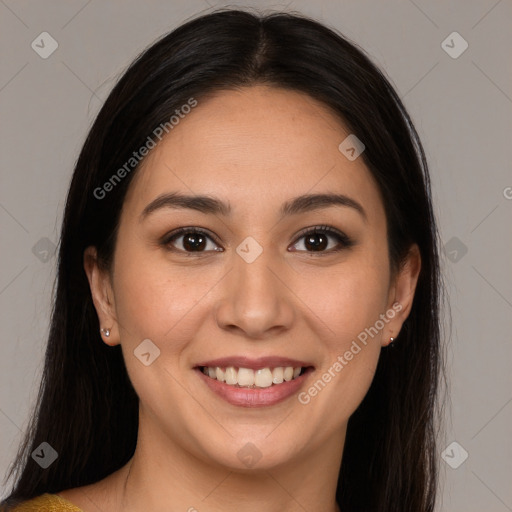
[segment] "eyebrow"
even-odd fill
[[[179,209],[192,209],[205,214],[213,214],[217,215],[230,216],[232,212],[231,205],[211,196],[203,195],[186,195],[176,192],[160,195],[145,207],[140,216],[141,221],[157,210],[166,208]],[[367,221],[367,215],[361,204],[355,200],[343,194],[325,193],[319,194],[307,194],[299,196],[291,200],[287,201],[281,206],[280,213],[281,218],[335,206],[349,207],[355,210]]]

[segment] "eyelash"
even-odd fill
[[[324,225],[311,228],[307,228],[299,233],[295,241],[292,245],[296,245],[301,239],[309,235],[320,234],[328,235],[336,239],[340,247],[338,248],[320,251],[293,251],[296,252],[304,252],[313,255],[323,255],[335,253],[353,246],[355,242],[342,232],[329,226]],[[182,235],[193,233],[203,235],[212,240],[218,245],[220,245],[218,241],[209,233],[202,228],[194,227],[182,227],[166,235],[161,242],[164,247],[173,252],[184,253],[188,255],[201,255],[217,251],[187,251],[173,247],[170,242]]]

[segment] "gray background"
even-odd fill
[[[229,4],[301,11],[335,27],[361,46],[386,73],[404,101],[423,140],[431,170],[436,208],[445,249],[443,257],[453,325],[447,352],[450,402],[446,411],[447,428],[440,438],[440,451],[456,440],[470,455],[456,470],[441,460],[442,486],[439,510],[459,512],[512,512],[512,391],[510,334],[512,311],[511,241],[512,199],[511,145],[512,121],[512,58],[512,2],[508,0],[434,2],[420,1],[293,1],[285,3],[253,2]],[[4,475],[27,422],[39,382],[48,327],[50,299],[56,261],[51,251],[57,242],[65,196],[74,163],[91,122],[121,72],[137,54],[158,37],[191,16],[228,3],[211,0],[145,1],[54,0],[45,2],[0,0],[1,63],[0,90],[1,141],[0,208],[1,257],[0,272],[1,349],[0,370],[0,478]],[[45,30],[58,42],[58,49],[45,60],[30,45]],[[441,44],[455,30],[470,44],[458,58],[451,58]],[[460,463],[461,447],[448,451],[451,464]],[[447,40],[453,51],[461,48],[459,40]]]

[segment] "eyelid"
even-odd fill
[[[198,233],[203,235],[213,240],[216,245],[221,246],[220,242],[215,235],[209,231],[199,227],[191,226],[187,226],[179,228],[168,233],[161,239],[161,243],[165,246],[170,246],[172,239],[173,239],[188,233]],[[193,251],[184,251],[173,247],[172,250],[179,252],[193,255],[194,253]],[[198,251],[194,254],[206,254],[213,251]],[[224,249],[217,250],[217,249],[212,252],[223,252]]]
[[[343,249],[351,248],[356,242],[343,232],[338,229],[328,225],[318,225],[306,228],[305,228],[298,233],[292,245],[294,245],[298,243],[300,239],[307,235],[318,233],[327,235],[338,239],[339,244],[341,244],[341,248],[337,248],[324,251],[295,251],[298,252],[305,252],[312,255],[316,254],[320,255],[338,252]]]
[[[304,236],[308,234],[314,233],[321,232],[321,233],[326,232],[330,234],[336,234],[341,238],[347,241],[347,243],[351,240],[346,234],[339,230],[331,226],[327,225],[318,225],[305,228],[299,232],[296,236],[296,241]]]

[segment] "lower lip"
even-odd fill
[[[283,401],[298,391],[308,376],[313,370],[313,368],[307,368],[305,372],[295,379],[265,388],[246,388],[233,386],[209,377],[203,373],[201,369],[195,368],[199,375],[212,391],[232,405],[251,408],[270,406]]]

